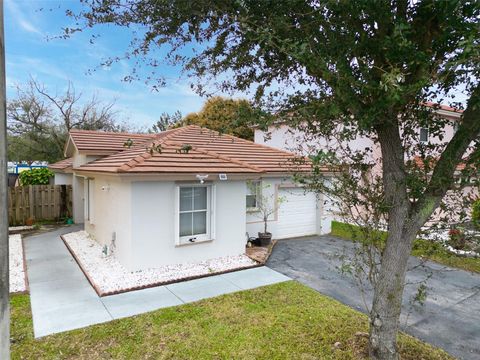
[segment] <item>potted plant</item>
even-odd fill
[[[269,185],[263,185],[265,186],[260,186],[255,189],[257,199],[255,208],[252,212],[258,217],[261,218],[264,224],[263,231],[258,233],[258,237],[261,246],[268,246],[271,242],[272,237],[272,233],[268,231],[268,221],[269,217],[277,211],[280,205],[284,200],[282,197],[275,198],[275,193],[270,193],[269,195],[265,195],[266,190],[271,186]],[[253,186],[251,183],[249,186]]]

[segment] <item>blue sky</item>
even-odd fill
[[[62,28],[73,26],[73,21],[64,14],[66,9],[78,9],[79,5],[77,0],[5,0],[5,21],[7,80],[7,96],[11,97],[15,95],[15,85],[26,83],[31,76],[46,85],[50,92],[63,91],[71,80],[77,90],[82,92],[85,100],[95,94],[100,100],[115,101],[115,107],[119,112],[120,120],[126,120],[135,128],[145,128],[151,126],[163,112],[172,113],[178,110],[184,115],[200,109],[205,100],[200,97],[191,90],[186,76],[182,76],[180,69],[165,65],[157,69],[168,81],[168,85],[157,92],[152,91],[152,86],[140,81],[128,83],[121,80],[132,71],[134,61],[123,60],[107,68],[100,67],[101,62],[111,56],[121,55],[127,47],[131,36],[130,30],[106,25],[94,29],[94,33],[101,35],[92,46],[90,42],[92,32],[75,33],[71,39],[51,39],[62,32]],[[460,91],[456,91],[458,101],[465,101],[465,95]],[[143,67],[141,71],[146,75],[151,69]],[[249,97],[249,94],[235,94],[239,97]]]
[[[136,127],[143,127],[152,125],[162,112],[172,113],[178,109],[184,114],[201,109],[204,100],[192,91],[187,80],[178,68],[163,66],[161,72],[168,80],[168,85],[157,92],[153,91],[151,86],[139,81],[129,83],[121,80],[131,71],[133,62],[121,61],[108,68],[99,67],[102,61],[111,55],[120,55],[128,44],[130,33],[124,29],[106,26],[94,31],[101,36],[93,45],[89,43],[91,32],[77,33],[70,39],[48,39],[62,33],[62,28],[73,24],[72,20],[65,15],[66,8],[77,8],[77,2],[72,0],[59,1],[55,0],[44,1],[38,0],[5,0],[5,27],[6,49],[7,93],[9,97],[15,96],[15,85],[25,83],[31,76],[45,84],[51,92],[60,91],[66,88],[68,81],[72,81],[77,91],[82,91],[85,100],[95,94],[100,99],[107,101],[115,100],[115,107],[120,113],[121,120],[126,120]],[[88,70],[95,70],[90,75]]]

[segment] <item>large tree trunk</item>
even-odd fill
[[[385,247],[382,253],[382,259],[379,273],[375,284],[374,299],[370,316],[370,358],[382,360],[398,359],[397,346],[396,341],[404,287],[404,282],[408,259],[416,232],[409,220],[410,204],[408,197],[405,176],[404,151],[400,137],[398,123],[394,120],[377,129],[382,152],[382,163],[385,204],[388,208],[388,236]],[[398,117],[392,116],[393,120]]]
[[[404,231],[405,227],[406,219],[394,219],[394,225],[390,226],[388,240],[382,256],[382,261],[380,270],[375,287],[373,303],[370,315],[370,357],[373,359],[383,360],[398,359],[397,344],[397,335],[401,310],[407,264],[408,259],[410,254],[415,234],[410,231]]]

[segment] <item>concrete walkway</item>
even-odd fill
[[[401,323],[404,330],[408,333],[445,350],[460,359],[480,359],[480,275],[443,266],[433,262],[426,262],[422,267],[418,258],[411,257],[409,261],[409,270],[407,274],[407,283],[404,296]],[[354,243],[330,236],[322,236],[293,240],[282,240],[277,243],[269,260],[267,266],[320,292],[336,299],[360,311],[367,312],[365,304],[370,305],[372,300],[372,289],[366,287],[363,301],[361,291],[350,276],[343,275],[338,268],[354,253]],[[427,279],[427,297],[424,306],[411,307],[411,299],[415,294],[420,282]]]
[[[255,268],[152,288],[99,298],[93,289],[60,238],[62,234],[80,230],[82,226],[72,226],[50,232],[24,238],[34,330],[34,334],[36,338],[51,334],[79,328],[116,319],[135,315],[166,307],[174,306],[220,295],[291,280],[287,277],[266,267]]]

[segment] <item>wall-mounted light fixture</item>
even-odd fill
[[[202,185],[208,177],[210,175],[205,175],[197,174],[196,177],[200,182]]]

